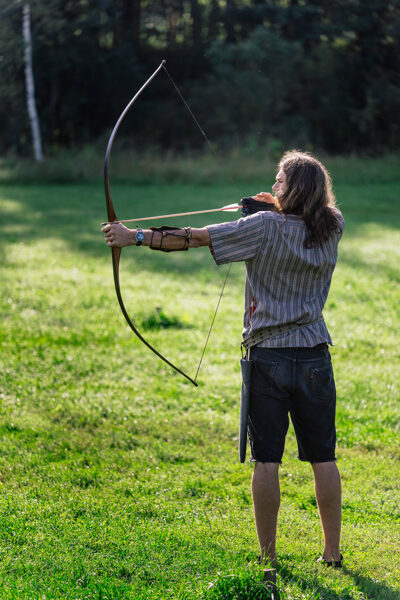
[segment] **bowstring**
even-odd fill
[[[226,274],[217,304],[211,323],[206,340],[201,356],[194,379],[196,382],[198,374],[200,370],[203,359],[208,343],[214,323],[225,288],[230,272],[232,263],[230,263]]]
[[[175,89],[185,106],[200,131],[205,139],[207,144],[215,158],[218,162],[218,156],[208,137],[201,126],[199,122],[182,94],[171,76],[165,66],[163,64],[163,68],[167,75],[171,83]]]
[[[163,68],[166,73],[169,80],[189,113],[203,136],[216,161],[218,162],[219,158],[212,144],[189,105],[165,66],[163,63]],[[206,350],[219,307],[230,272],[232,263],[230,263],[224,281],[214,313],[203,350],[201,356],[194,379],[196,381],[199,373]],[[232,183],[234,182],[228,177]]]

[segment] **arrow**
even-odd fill
[[[133,219],[121,220],[117,220],[115,221],[102,223],[101,226],[105,226],[106,224],[119,223],[123,223],[152,220],[162,219],[200,214],[224,211],[229,212],[233,212],[238,210],[242,208],[242,206],[235,203],[236,204],[230,204],[219,208],[188,212],[182,213],[169,214],[146,217],[137,218]]]

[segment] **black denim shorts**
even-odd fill
[[[253,461],[264,462],[281,462],[290,415],[297,439],[299,459],[313,463],[333,461],[335,457],[336,434],[335,425],[336,391],[330,354],[327,344],[321,344],[312,348],[281,348],[275,349],[255,347],[251,349],[251,358],[253,365],[248,425],[248,431]]]

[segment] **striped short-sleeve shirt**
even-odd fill
[[[296,324],[298,328],[274,336],[261,342],[258,346],[271,348],[284,347],[310,347],[326,342],[332,345],[332,340],[322,316],[322,311],[327,299],[333,273],[337,260],[337,251],[344,225],[342,215],[338,212],[341,222],[341,229],[320,246],[305,249],[304,244],[307,234],[307,229],[301,217],[296,215],[286,215],[265,211],[231,222],[207,226],[212,243],[211,252],[217,265],[233,262],[244,261],[246,266],[245,301],[243,339],[253,336],[266,327],[270,327]],[[250,318],[252,298],[254,298],[252,313]]]

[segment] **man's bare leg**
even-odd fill
[[[315,490],[324,536],[324,548],[322,556],[328,561],[339,561],[341,556],[340,549],[341,517],[341,481],[339,472],[336,464],[333,460],[332,462],[314,463],[312,465],[314,472],[315,486]]]
[[[280,491],[278,471],[279,467],[279,463],[266,463],[256,462],[253,474],[252,483],[252,491],[256,528],[261,551],[261,557],[271,562],[273,566],[276,562],[276,542],[277,520],[280,503]]]

